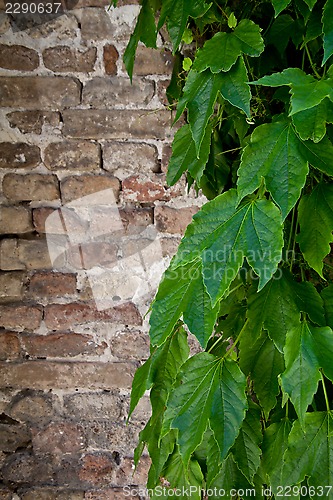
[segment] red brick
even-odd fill
[[[20,359],[21,355],[21,348],[19,339],[17,333],[13,332],[1,331],[0,329],[0,361]]]
[[[66,202],[105,190],[112,189],[116,198],[118,197],[120,188],[120,183],[118,179],[112,176],[80,175],[82,176],[73,176],[65,178],[61,182],[61,192],[62,200]]]
[[[104,453],[95,454],[90,453],[83,456],[81,469],[79,473],[79,476],[81,480],[94,486],[101,486],[110,484],[116,464],[115,463],[112,454]]]
[[[182,194],[179,186],[177,186],[170,188],[166,186],[164,174],[152,174],[149,178],[141,177],[138,175],[133,175],[123,180],[122,185],[122,193],[124,201],[141,202],[153,202],[158,200],[163,201],[167,201],[174,197]]]
[[[156,206],[154,212],[155,222],[158,231],[165,232],[173,234],[183,234],[190,223],[194,214],[198,211],[198,207],[193,207],[175,208],[164,206]]]
[[[137,331],[126,331],[124,332],[119,332],[111,338],[110,344],[111,354],[115,357],[119,359],[131,359],[136,360],[149,357],[149,336],[143,332]]]
[[[105,70],[106,75],[116,75],[117,73],[117,61],[119,57],[119,54],[117,50],[113,45],[108,44],[104,46],[103,51],[103,58]]]
[[[18,329],[22,329],[30,331],[38,328],[42,319],[42,314],[43,314],[41,306],[28,305],[16,304],[12,304],[10,305],[0,305],[0,327],[11,329],[11,328]]]
[[[96,60],[97,49],[93,47],[83,50],[74,49],[66,46],[49,47],[43,51],[43,60],[45,66],[55,72],[83,72],[85,73],[93,71]]]
[[[51,272],[53,273],[41,272],[33,274],[30,279],[27,288],[27,296],[35,298],[50,297],[62,297],[75,295],[77,291],[76,284],[76,274]]]
[[[22,298],[23,294],[23,284],[25,280],[25,273],[19,272],[0,272],[0,297],[1,301],[11,301],[14,299],[18,300]]]
[[[31,358],[42,358],[65,357],[69,357],[81,355],[102,355],[107,345],[104,341],[99,344],[95,343],[91,336],[74,333],[54,333],[49,335],[25,335],[21,337],[24,352]]]
[[[30,133],[41,134],[43,129],[43,125],[48,125],[54,127],[59,126],[60,122],[60,116],[59,112],[31,110],[29,111],[15,111],[7,114],[6,116],[12,128],[16,127],[23,133]]]
[[[121,486],[136,485],[140,485],[143,489],[147,482],[148,471],[150,466],[150,461],[148,457],[142,457],[135,471],[134,466],[134,460],[130,458],[126,458],[122,459],[120,466],[116,471],[115,476],[114,485]]]
[[[34,174],[19,175],[21,174],[5,174],[3,181],[3,193],[10,201],[38,201],[55,200],[59,198],[58,178],[54,175]]]
[[[22,362],[0,363],[0,381],[1,387],[23,388],[27,387],[34,390],[79,389],[89,388],[91,390],[105,389],[107,390],[114,389],[130,389],[135,369],[134,363],[124,363],[76,362],[34,360]]]
[[[35,50],[19,45],[6,45],[0,44],[0,66],[7,69],[12,70],[27,71],[31,71],[37,68],[39,64],[39,59],[38,54]]]
[[[49,424],[44,428],[40,430],[33,430],[32,444],[35,454],[45,456],[51,454],[60,456],[64,454],[74,453],[78,453],[84,449],[85,445],[85,439],[81,427],[76,424],[64,421],[62,422],[53,422]]]
[[[116,105],[141,105],[148,105],[154,95],[154,83],[151,81],[138,78],[134,79],[132,83],[130,82],[129,78],[119,77],[120,76],[107,78],[96,77],[86,83],[83,89],[82,101],[84,105],[88,105],[93,108],[97,108],[106,109]]]
[[[138,311],[133,303],[128,303],[106,310],[98,311],[94,305],[86,303],[73,303],[69,304],[53,304],[45,307],[45,322],[48,328],[54,330],[71,328],[72,326],[97,321],[102,321],[135,325],[141,324],[142,319]]]
[[[45,166],[51,170],[71,169],[89,171],[99,170],[101,161],[100,158],[101,154],[100,151],[100,147],[98,144],[86,141],[64,141],[62,142],[57,142],[49,144],[45,149],[44,160]]]
[[[21,234],[31,232],[33,231],[32,218],[31,211],[25,207],[1,206],[0,209],[0,234]]]
[[[75,106],[80,103],[80,82],[74,78],[66,77],[44,77],[40,76],[30,77],[22,77],[17,76],[13,77],[0,77],[0,106],[5,107],[9,107],[31,109],[51,109],[56,110],[64,107]]]
[[[134,74],[140,76],[152,75],[156,74],[163,75],[171,75],[173,63],[173,58],[171,52],[167,50],[159,50],[148,48],[143,46],[139,46],[137,51],[136,56],[134,67]]]
[[[41,160],[39,147],[25,143],[17,142],[18,143],[2,142],[0,145],[0,168],[32,168],[37,167]]]
[[[96,8],[91,8],[83,10],[81,20],[81,35],[83,40],[108,40],[112,39],[113,30],[110,19],[108,13],[104,9]]]

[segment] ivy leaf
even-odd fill
[[[312,268],[322,277],[323,263],[323,259],[331,250],[330,244],[333,240],[332,234],[333,228],[333,185],[322,182],[316,186],[310,194],[303,196],[299,205],[299,215],[300,232],[298,236],[298,241],[302,252],[305,259]]]
[[[262,447],[262,460],[261,462],[263,471],[269,478],[267,482],[275,491],[277,486],[281,485],[281,476],[283,465],[283,456],[288,444],[288,437],[290,433],[292,425],[289,419],[285,418],[280,421],[272,424],[265,429],[264,437]]]
[[[323,21],[324,45],[324,54],[322,64],[323,66],[330,57],[333,53],[333,28],[332,24],[333,12],[333,4],[332,0],[327,0],[323,10],[322,23]]]
[[[272,2],[275,12],[275,17],[277,17],[289,4],[291,0],[272,0]]]
[[[264,43],[260,34],[261,28],[249,19],[243,19],[232,32],[228,33],[224,32],[218,32],[209,40],[204,45],[202,49],[198,51],[196,58],[193,64],[193,69],[198,72],[202,72],[210,67],[212,73],[216,73],[228,71],[234,65],[238,58],[242,53],[256,57],[260,55],[264,49]]]
[[[331,81],[322,79],[322,80],[317,81],[306,84],[292,84],[291,87],[291,110],[290,115],[292,115],[299,112],[316,106],[327,97],[333,102],[333,90]]]
[[[324,303],[325,315],[327,323],[327,325],[333,328],[333,284],[332,284],[322,290],[321,295],[322,298]]]
[[[222,463],[219,474],[209,486],[211,494],[209,495],[210,500],[221,500],[220,492],[224,491],[223,492],[223,498],[227,498],[231,499],[234,498],[233,492],[234,490],[253,491],[253,489],[244,476],[240,471],[234,459],[232,454],[230,453],[226,459]]]
[[[271,341],[266,332],[263,332],[253,345],[245,338],[240,343],[240,366],[243,372],[247,375],[251,375],[251,379],[253,380],[254,390],[267,418],[271,410],[276,404],[276,397],[280,391],[277,377],[284,369],[284,363],[283,356],[276,348],[273,342]]]
[[[298,68],[287,68],[279,73],[274,73],[271,75],[267,75],[257,80],[250,82],[252,84],[275,87],[284,86],[290,86],[293,84],[297,85],[298,84],[300,85],[314,83],[317,81],[310,75],[308,75]]]
[[[276,203],[280,208],[284,219],[296,203],[306,180],[308,169],[307,161],[299,154],[299,140],[293,129],[292,124],[287,120],[281,120],[276,122],[259,126],[254,130],[250,142],[244,150],[242,155],[241,162],[238,172],[238,184],[239,199],[253,192],[260,186],[262,177],[264,177],[267,189]]]
[[[329,175],[333,176],[333,167],[332,162],[333,146],[329,138],[326,135],[319,143],[315,143],[311,141],[300,141],[299,146],[300,152],[305,159],[315,168]]]
[[[297,419],[294,423],[288,441],[288,448],[284,455],[284,459],[281,484],[295,485],[301,483],[307,475],[309,486],[319,487],[324,486],[324,490],[326,495],[325,485],[333,485],[333,417],[331,412],[314,412],[305,414],[304,425],[303,429]],[[313,498],[319,498],[319,496],[313,496]]]
[[[247,71],[244,62],[243,57],[239,57],[236,62],[229,71],[220,75],[221,83],[220,94],[231,104],[245,112],[248,117],[250,116],[250,105],[251,95],[250,88],[247,82]]]
[[[304,0],[305,2],[308,6],[310,10],[311,12],[314,6],[317,2],[317,0]]]
[[[316,143],[322,140],[326,133],[327,111],[327,106],[330,101],[326,98],[317,105],[317,106],[304,110],[292,115],[292,120],[296,130],[298,134],[302,140],[306,140],[310,139]]]
[[[329,327],[325,327],[323,328],[316,328],[312,329],[312,333],[314,338],[315,344],[315,352],[319,363],[326,377],[330,379],[333,383],[333,330]]]
[[[196,181],[199,182],[206,164],[209,158],[212,129],[208,123],[201,147],[199,158],[197,156],[195,144],[192,137],[190,127],[187,123],[177,131],[174,138],[172,146],[172,155],[168,166],[167,179],[168,185],[172,186],[177,182],[183,173],[187,170]]]
[[[280,212],[272,202],[265,199],[259,200],[249,200],[237,208],[237,192],[233,188],[204,205],[201,209],[193,218],[193,222],[189,225],[174,260],[174,266],[183,265],[199,257],[202,259],[204,280],[208,292],[214,305],[221,298],[237,275],[245,257],[254,271],[259,277],[259,290],[267,283],[274,273],[281,258],[282,245],[281,218]]]
[[[316,392],[321,375],[319,370],[320,366],[315,353],[315,343],[309,326],[306,322],[302,322],[297,328],[291,328],[287,334],[284,355],[286,365],[286,369],[281,375],[281,386],[285,395],[288,395],[294,406],[302,426],[304,426],[305,413],[308,407],[311,403]]]
[[[142,41],[147,47],[156,48],[156,44],[157,30],[156,30],[154,14],[151,8],[149,0],[143,0],[142,5],[135,28],[131,36],[123,57],[124,63],[131,82],[132,80],[135,56],[136,51],[139,41]]]
[[[280,15],[273,23],[268,33],[267,38],[267,44],[273,44],[279,51],[282,54],[285,50],[288,44],[293,28],[295,21],[290,15],[286,14],[284,15]]]

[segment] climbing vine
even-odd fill
[[[196,500],[203,498],[333,498],[333,294],[331,252],[333,216],[333,0],[256,0],[244,2],[237,0],[143,0],[138,20],[124,55],[124,61],[131,79],[138,42],[155,48],[158,32],[170,43],[175,57],[172,77],[167,93],[175,122],[185,116],[185,123],[175,133],[167,176],[170,187],[186,174],[188,186],[202,191],[209,200],[193,218],[162,280],[151,308],[150,324],[151,356],[135,373],[132,391],[130,414],[146,390],[150,390],[152,414],[142,433],[134,455],[137,463],[146,445],[152,461],[148,481],[151,498],[167,498],[172,494]],[[190,357],[188,343],[190,333],[196,337],[201,347],[200,351]]]

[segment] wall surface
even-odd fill
[[[132,87],[124,70],[122,56],[139,10],[135,1],[120,1],[117,8],[107,9],[108,0],[79,0],[72,10],[50,21],[14,30],[4,10],[0,10],[0,117],[1,121],[0,168],[0,233],[0,388],[0,499],[44,500],[115,499],[129,498],[123,487],[145,485],[148,459],[144,458],[134,476],[132,456],[138,434],[149,414],[148,399],[141,401],[130,424],[126,424],[132,378],[136,368],[149,354],[147,322],[143,317],[164,267],[175,250],[181,235],[199,205],[199,200],[185,194],[184,181],[172,188],[166,187],[165,174],[172,139],[170,111],[166,108],[165,90],[170,74],[172,55],[165,49],[154,51],[139,46]]]

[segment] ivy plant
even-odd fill
[[[174,56],[174,67],[167,93],[175,123],[182,117],[184,123],[175,133],[167,176],[170,187],[185,174],[189,187],[203,193],[209,200],[193,218],[161,282],[151,308],[150,323],[151,355],[135,374],[131,397],[130,414],[146,391],[150,390],[152,414],[142,433],[134,455],[137,463],[146,446],[151,459],[148,484],[151,498],[167,498],[172,494],[196,500],[203,498],[333,498],[333,295],[331,250],[333,217],[333,0],[142,0],[138,20],[124,55],[124,61],[131,79],[138,42],[155,48],[158,34],[170,45]],[[200,347],[191,356],[188,341],[190,335],[195,336]]]

